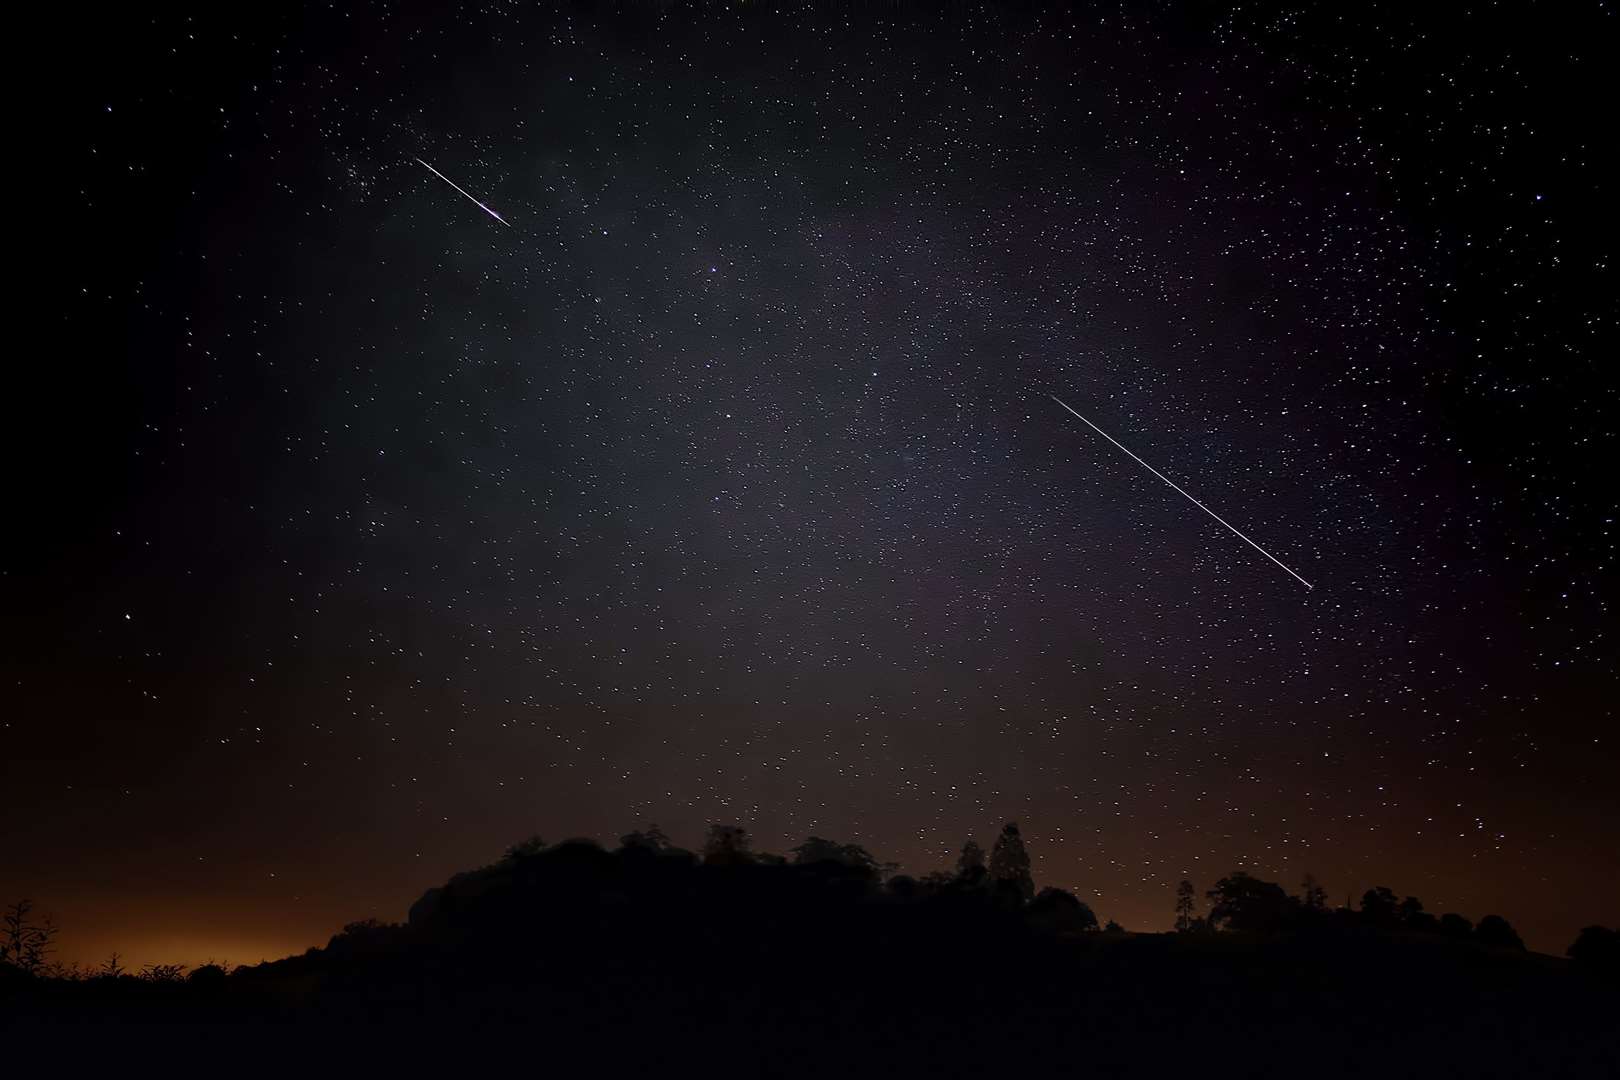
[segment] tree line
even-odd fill
[[[1312,875],[1306,875],[1298,895],[1290,895],[1277,883],[1265,881],[1241,871],[1232,872],[1204,894],[1210,906],[1206,915],[1196,912],[1196,890],[1191,880],[1182,880],[1175,891],[1174,928],[1179,934],[1231,931],[1265,935],[1329,924],[1434,935],[1496,947],[1524,950],[1524,943],[1509,921],[1497,914],[1487,914],[1476,923],[1461,914],[1449,912],[1436,916],[1415,895],[1402,898],[1387,886],[1376,886],[1363,893],[1358,906],[1329,907],[1326,891]],[[1590,955],[1617,932],[1600,926],[1586,927],[1567,953],[1572,957]]]
[[[1017,822],[1004,825],[988,853],[972,838],[963,845],[953,867],[913,877],[861,846],[812,835],[784,855],[755,850],[750,832],[740,825],[716,823],[708,828],[700,853],[679,849],[656,823],[622,835],[614,857],[714,869],[791,867],[797,875],[847,884],[846,894],[903,902],[969,900],[1019,914],[1031,927],[1058,936],[1126,933],[1115,920],[1102,924],[1091,906],[1063,888],[1036,888],[1029,854]],[[1262,936],[1339,927],[1431,936],[1523,951],[1523,941],[1505,917],[1489,913],[1476,923],[1458,913],[1431,914],[1420,900],[1379,885],[1363,893],[1358,906],[1329,907],[1326,890],[1308,874],[1296,894],[1242,871],[1233,871],[1204,893],[1207,909],[1201,911],[1196,887],[1186,879],[1175,888],[1173,929],[1178,935],[1231,934]],[[54,962],[58,928],[48,919],[37,918],[30,900],[15,901],[0,917],[0,973],[64,980],[137,979],[153,982],[206,982],[229,974],[229,965],[211,961],[190,970],[175,964],[152,964],[129,972],[116,952],[96,968]],[[452,878],[442,889],[431,889],[411,908],[411,924],[427,920],[479,880],[517,873],[540,863],[564,865],[568,854],[609,853],[592,839],[571,839],[555,845],[535,836],[509,847],[496,863]],[[1620,931],[1596,925],[1584,928],[1565,953],[1581,967],[1620,971]],[[328,948],[351,947],[395,930],[391,925],[367,920],[347,925]]]

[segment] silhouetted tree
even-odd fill
[[[125,970],[121,963],[121,955],[114,950],[96,972],[99,977],[117,979],[124,974]]]
[[[628,850],[643,850],[659,853],[666,851],[671,847],[670,839],[656,823],[649,823],[645,829],[629,832],[620,838],[621,848]]]
[[[1295,901],[1278,884],[1262,881],[1240,870],[1222,879],[1206,894],[1212,905],[1208,920],[1212,928],[1261,933],[1271,933],[1285,928],[1291,923],[1297,910]]]
[[[605,850],[599,841],[592,837],[584,836],[576,836],[568,838],[553,846],[550,850],[559,854],[570,853],[577,855],[582,852],[587,852],[599,853]]]
[[[1028,904],[1027,915],[1031,923],[1047,931],[1057,933],[1077,933],[1095,931],[1098,927],[1098,919],[1091,908],[1067,891],[1053,887],[1046,887]]]
[[[1512,926],[1505,918],[1494,914],[1483,916],[1475,930],[1475,937],[1481,944],[1521,950],[1525,949],[1524,943]]]
[[[1125,934],[1125,930],[1118,922],[1111,918],[1103,927],[1103,933],[1117,936]]]
[[[1620,930],[1607,928],[1600,925],[1592,925],[1582,929],[1577,938],[1566,950],[1566,954],[1580,969],[1611,978],[1620,978]]]
[[[794,864],[802,865],[813,864],[819,862],[843,862],[844,846],[836,842],[813,835],[792,850]]]
[[[509,861],[517,861],[538,856],[546,850],[546,842],[538,835],[533,835],[527,839],[507,848],[505,858]]]
[[[1437,918],[1425,910],[1422,901],[1414,896],[1407,896],[1401,900],[1396,909],[1397,919],[1404,928],[1415,930],[1427,930],[1437,928]]]
[[[1397,914],[1402,926],[1409,930],[1426,933],[1435,932],[1439,929],[1437,918],[1424,910],[1422,902],[1416,897],[1409,896],[1402,900],[1397,909]]]
[[[649,822],[644,829],[630,832],[621,837],[621,845],[625,847],[644,847],[660,852],[668,850],[673,846],[670,839],[657,822]]]
[[[1364,920],[1372,925],[1382,927],[1392,927],[1398,923],[1398,898],[1392,890],[1384,886],[1378,886],[1366,891],[1361,899],[1360,909]]]
[[[1031,863],[1016,823],[1010,822],[1005,825],[992,850],[989,861],[989,874],[992,881],[997,887],[1006,889],[1024,903],[1030,902],[1035,896],[1035,889],[1031,871]]]
[[[817,863],[829,863],[836,864],[872,877],[877,877],[886,864],[882,864],[863,846],[856,844],[842,844],[812,835],[803,843],[792,850],[794,863],[798,865],[813,865]]]
[[[1312,874],[1306,873],[1301,886],[1302,890],[1301,905],[1307,911],[1314,913],[1324,913],[1327,908],[1327,895],[1325,890],[1317,881]]]
[[[708,865],[733,865],[751,862],[751,840],[747,830],[740,826],[715,823],[710,826],[703,853],[703,862]]]
[[[39,973],[53,947],[58,928],[47,918],[37,922],[32,919],[33,903],[27,899],[21,899],[12,904],[0,917],[0,963],[8,964],[31,974]]]
[[[1194,916],[1195,904],[1195,887],[1190,880],[1183,879],[1179,884],[1176,891],[1175,909],[1176,915],[1174,927],[1177,932],[1186,933],[1191,927]]]
[[[1464,939],[1471,938],[1474,929],[1472,921],[1457,913],[1445,913],[1440,918],[1438,924],[1439,932],[1449,937]]]
[[[982,848],[976,841],[970,839],[964,844],[956,864],[956,878],[963,884],[979,884],[987,874],[985,853]]]

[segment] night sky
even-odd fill
[[[1291,888],[1311,871],[1336,901],[1383,883],[1437,911],[1507,915],[1534,949],[1560,953],[1583,924],[1620,921],[1620,699],[1614,619],[1617,411],[1612,59],[1620,42],[1612,4],[1110,5],[1088,15],[960,5],[533,6],[266,5],[263,14],[57,15],[15,42],[39,69],[12,145],[14,248],[0,641],[0,901],[29,895],[62,926],[61,958],[243,962],[304,950],[354,918],[399,919],[420,891],[530,835],[615,837],[650,820],[692,848],[710,821],[739,822],[777,852],[813,833],[855,842],[922,874],[1018,819],[1041,883],[1065,887],[1133,930],[1169,927],[1175,882],[1245,869]],[[1054,393],[1311,582],[1309,590],[1052,402]]]

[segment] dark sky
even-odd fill
[[[1065,886],[1132,929],[1167,927],[1175,883],[1243,868],[1292,887],[1312,871],[1336,900],[1384,883],[1438,911],[1507,915],[1535,948],[1560,953],[1582,924],[1620,921],[1620,745],[1613,610],[1617,443],[1615,177],[1604,157],[1617,36],[1612,6],[1552,5],[1107,6],[1105,15],[871,4],[572,7],[321,5],[262,14],[132,15],[35,27],[33,102],[12,150],[19,257],[8,380],[0,764],[0,895],[30,895],[63,926],[64,956],[249,960],[303,950],[355,917],[400,918],[419,891],[529,835],[614,837],[651,819],[692,847],[709,821],[738,821],[777,851],[813,832],[860,843],[920,874],[1019,819],[1041,883]],[[1313,583],[1306,589],[1054,404],[1054,392]],[[419,156],[503,216],[504,226],[415,161]]]

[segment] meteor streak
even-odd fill
[[[444,181],[457,191],[466,197],[504,226],[511,227],[501,216],[424,160],[418,157],[416,160],[435,175]]]
[[[1053,400],[1064,409],[1081,420],[1103,437],[1205,512],[1271,561],[1283,569],[1308,589],[1314,589],[1311,584],[1256,543],[1150,465],[1099,428],[1088,419],[1059,399],[1051,394]]]

